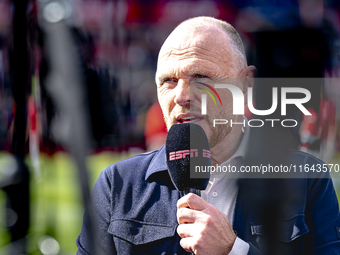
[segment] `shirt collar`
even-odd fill
[[[245,127],[242,127],[242,136],[241,141],[239,146],[235,152],[225,163],[229,162],[234,159],[240,157],[243,159],[245,157],[246,153],[247,146],[249,139],[250,133],[250,129],[248,125],[245,125]],[[246,117],[243,117],[244,122],[247,123],[248,121]]]

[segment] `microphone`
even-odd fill
[[[210,173],[206,168],[211,165],[210,148],[208,140],[204,131],[198,124],[190,123],[184,123],[182,124],[176,124],[171,127],[166,138],[166,155],[168,171],[175,188],[183,194],[193,193],[200,196],[200,191],[205,189],[209,183]],[[205,168],[205,172],[201,170]]]

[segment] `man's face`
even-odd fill
[[[232,116],[232,96],[228,89],[218,89],[217,91],[221,99],[223,107],[218,101],[217,107],[209,95],[207,98],[207,115],[201,115],[201,95],[207,93],[198,88],[203,88],[213,93],[205,84],[209,85],[213,88],[215,84],[228,84],[235,83],[235,79],[240,70],[235,60],[235,55],[231,53],[232,48],[230,45],[228,36],[218,28],[212,27],[201,31],[191,32],[184,29],[174,31],[165,42],[160,52],[158,60],[158,66],[156,76],[158,97],[164,116],[165,121],[168,129],[175,124],[192,122],[198,124],[203,128],[207,135],[211,148],[221,141],[231,130],[230,125],[218,125],[214,129],[212,120],[217,119],[237,120]]]

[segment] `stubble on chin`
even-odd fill
[[[214,128],[213,123],[214,119],[225,119],[225,117],[226,117],[224,112],[220,112],[218,115],[213,117],[213,118],[209,116],[205,119],[207,119],[207,122],[210,127],[211,133],[208,139],[211,150],[213,148],[218,144],[231,132],[232,128],[230,124],[230,119],[228,119],[228,123],[223,125],[216,125]],[[234,123],[236,119],[236,116],[232,116],[231,118]]]
[[[228,123],[224,125],[216,125],[214,128],[213,123],[214,119],[225,119],[226,117],[225,112],[224,110],[219,112],[216,116],[205,115],[203,116],[210,130],[211,131],[209,136],[208,137],[210,148],[214,147],[219,143],[231,132],[232,128],[230,124],[230,123],[231,118],[233,122],[235,122],[237,118],[237,116],[232,116],[228,119]],[[168,131],[169,131],[172,125],[177,124],[177,122],[176,117],[181,114],[184,114],[191,111],[195,113],[201,111],[197,107],[191,106],[191,108],[189,107],[182,107],[174,109],[171,113],[169,117],[164,116],[164,120]]]

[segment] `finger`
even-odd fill
[[[182,225],[178,225],[177,230],[178,235],[182,238],[193,237],[198,232],[197,225],[195,224],[180,224]]]
[[[197,240],[193,237],[188,237],[186,238],[182,238],[180,241],[180,246],[188,252],[198,251],[196,250],[198,249],[194,247],[194,245],[196,241]]]
[[[198,216],[198,212],[200,211],[196,211],[189,208],[181,208],[177,209],[177,220],[179,224],[181,224],[194,223],[196,220]]]
[[[210,204],[200,197],[192,193],[189,193],[178,200],[177,204],[177,208],[192,208],[190,209],[201,211],[208,207],[209,207]]]

